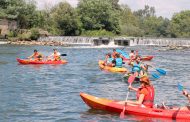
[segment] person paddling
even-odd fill
[[[155,96],[153,84],[152,86],[151,83],[149,82],[151,82],[147,76],[144,76],[140,78],[140,82],[141,84],[139,88],[135,88],[130,85],[128,88],[131,90],[137,91],[135,92],[137,93],[136,96],[137,97],[136,101],[126,100],[128,101],[121,101],[117,103],[121,104],[125,104],[134,106],[138,106],[138,105],[142,107],[147,107],[152,108],[154,104],[154,96]]]
[[[113,49],[112,56],[112,58],[115,58],[113,59],[117,58],[116,55],[119,54],[116,50],[117,49]]]
[[[180,108],[180,110],[183,110],[181,111],[185,110],[184,111],[186,110],[189,110],[190,112],[190,94],[185,90],[183,90],[183,95],[186,96],[189,102],[189,104],[186,106]]]
[[[132,66],[132,72],[136,77],[138,76],[142,76],[146,73],[143,72],[148,70],[148,67],[144,66],[142,62],[141,61],[141,60],[140,56],[136,56],[134,63],[132,58],[131,60],[130,60],[128,64]]]
[[[135,59],[136,55],[134,51],[135,50],[131,50],[130,54],[129,55],[130,59],[133,59],[131,60]]]
[[[60,61],[61,59],[60,55],[62,55],[56,50],[58,49],[53,49],[54,52],[49,56],[48,57],[48,58],[52,58],[53,56],[53,60],[56,61]]]
[[[42,61],[43,57],[44,56],[35,49],[33,54],[32,55],[28,57],[28,59],[32,59],[32,58],[36,61]]]

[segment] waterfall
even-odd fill
[[[130,46],[139,45],[151,45],[166,46],[190,46],[190,39],[176,38],[156,38],[158,39],[154,38],[134,38],[136,39],[132,40],[131,39]]]
[[[51,42],[57,41],[62,42],[65,44],[72,45],[76,45],[97,46],[109,47],[124,46],[128,46],[145,45],[150,45],[167,46],[190,46],[190,39],[180,38],[146,38],[128,37],[123,37],[117,38],[119,37],[112,38],[106,37],[108,38],[100,37],[89,37],[71,36],[51,36],[47,37],[41,37],[37,40],[40,41],[53,41]]]
[[[93,45],[93,43],[94,37],[86,37],[72,36],[50,36],[48,37],[41,37],[37,40],[40,41],[55,41],[64,42],[64,44],[75,45]]]

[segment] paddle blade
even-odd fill
[[[67,54],[61,54],[61,56],[67,56]]]
[[[130,75],[128,79],[128,83],[131,84],[133,84],[131,83],[135,80],[135,76],[134,75]]]
[[[183,85],[182,86],[179,82],[177,86],[179,91],[183,91],[184,88]]]
[[[124,109],[120,114],[120,119],[125,119],[126,118]]]
[[[152,77],[157,79],[161,77],[160,76],[154,73],[153,72]]]
[[[160,74],[165,75],[166,75],[166,71],[162,69],[158,68],[155,70],[158,71]]]

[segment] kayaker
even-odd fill
[[[112,61],[114,67],[122,68],[123,61],[121,57],[120,58],[120,54],[116,54],[116,58]]]
[[[116,59],[114,58],[116,58],[116,54],[118,54],[118,52],[116,52],[116,49],[113,49],[112,56],[112,58]]]
[[[141,61],[141,57],[137,55],[135,59],[135,61],[133,61],[133,59],[130,60],[128,64],[132,66],[132,71],[131,71],[136,77],[139,76],[140,76],[140,77],[144,75],[144,71],[148,71],[147,70],[148,67],[145,67]]]
[[[113,66],[112,61],[114,60],[109,52],[107,55],[106,53],[106,58],[104,62],[104,65],[109,66]]]
[[[134,51],[135,50],[131,50],[131,51],[129,55],[130,59],[135,59],[136,55]]]
[[[53,56],[53,60],[56,61],[60,61],[61,59],[60,55],[62,55],[56,50],[58,49],[53,49],[54,52],[49,56],[48,57],[48,58],[52,58]]]
[[[144,76],[140,78],[140,82],[141,84],[139,88],[135,88],[130,85],[128,88],[132,90],[136,91],[137,100],[136,101],[132,101],[130,100],[118,102],[118,103],[123,104],[131,105],[135,106],[140,105],[142,107],[147,107],[152,108],[154,104],[154,89],[153,85],[151,85],[149,78],[146,76]]]
[[[32,59],[32,58],[37,61],[41,61],[43,59],[43,55],[40,53],[35,49],[33,54],[32,55],[28,57],[28,59]]]

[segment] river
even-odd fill
[[[117,74],[101,71],[98,66],[98,60],[103,59],[105,54],[112,51],[112,48],[92,48],[66,47],[38,46],[28,46],[6,45],[0,45],[0,73],[1,77],[0,82],[0,121],[19,122],[23,121],[28,122],[34,121],[57,122],[114,122],[118,121],[131,122],[131,121],[135,122],[140,121],[136,116],[127,115],[126,120],[121,120],[118,114],[111,113],[89,109],[79,96],[79,92],[85,92],[100,97],[121,100],[125,99],[127,91],[127,83],[123,81],[122,74]],[[190,67],[189,63],[190,59],[190,50],[177,51],[173,50],[167,51],[160,51],[161,47],[145,46],[136,46],[132,47],[127,47],[126,50],[128,52],[132,49],[137,49],[141,55],[151,55],[155,56],[151,63],[157,67],[167,70],[167,76],[162,76],[156,80],[153,79],[152,83],[155,87],[155,103],[159,104],[163,101],[165,101],[167,105],[178,105],[183,106],[187,104],[187,100],[177,88],[177,82],[181,82],[189,91],[190,85],[190,74],[189,76]],[[57,48],[59,52],[67,54],[63,59],[67,59],[69,63],[65,65],[21,65],[16,62],[16,57],[27,57],[32,54],[34,49],[37,49],[45,55],[51,55],[53,48]],[[131,92],[128,99],[135,99],[135,94]],[[151,118],[150,118],[148,120],[152,122],[163,121]],[[138,84],[133,85],[137,86]]]

